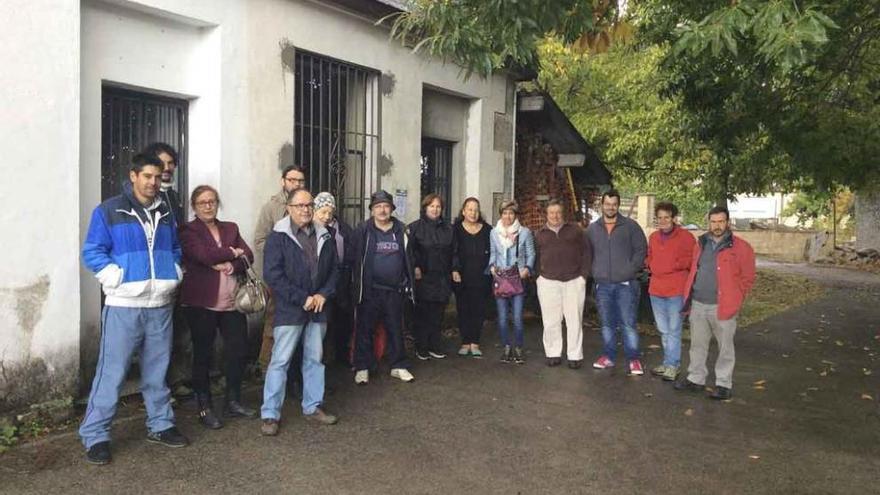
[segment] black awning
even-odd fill
[[[558,167],[570,167],[574,178],[578,183],[599,186],[611,184],[611,174],[593,149],[558,106],[549,94],[542,92],[519,92],[517,102],[517,124],[525,126],[541,135],[545,141],[551,145],[558,156]]]

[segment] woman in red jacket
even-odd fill
[[[198,404],[200,422],[207,428],[217,429],[223,426],[213,411],[210,391],[209,372],[214,341],[218,328],[224,343],[223,357],[226,383],[225,417],[256,417],[256,411],[242,406],[240,396],[245,354],[247,346],[247,317],[235,309],[234,297],[237,286],[236,275],[245,271],[246,264],[243,258],[253,261],[252,252],[240,235],[236,223],[217,220],[217,213],[220,203],[218,192],[211,186],[202,185],[195,188],[191,196],[191,202],[196,218],[183,226],[179,235],[183,252],[184,277],[181,285],[180,301],[191,332],[193,349],[192,384]]]
[[[674,223],[679,211],[673,203],[662,202],[655,205],[655,214],[658,230],[652,233],[649,238],[646,265],[651,273],[649,292],[656,325],[660,333],[664,356],[663,363],[652,369],[652,374],[660,376],[667,381],[674,381],[679,373],[681,349],[682,312],[684,301],[684,289],[688,278],[695,241],[692,234]]]

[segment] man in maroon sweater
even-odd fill
[[[581,367],[583,359],[583,340],[582,319],[585,296],[586,283],[591,267],[592,251],[583,231],[576,223],[565,223],[562,202],[550,199],[546,208],[546,225],[536,232],[535,239],[538,256],[538,271],[537,288],[544,330],[543,341],[548,366],[560,365],[563,347],[562,330],[563,316],[566,323],[567,358],[569,368],[576,369]]]

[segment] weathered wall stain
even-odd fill
[[[394,74],[390,72],[386,72],[381,74],[380,81],[380,91],[382,95],[386,97],[390,97],[394,91],[396,83],[396,78]]]
[[[377,175],[381,178],[382,176],[390,174],[393,167],[394,163],[392,156],[383,152],[379,158],[378,162],[377,171]]]
[[[78,376],[77,358],[75,348],[65,352],[56,352],[43,357],[35,358],[16,363],[11,363],[0,357],[0,413],[15,411],[26,407],[32,404],[69,396],[74,393]]]
[[[35,328],[42,316],[43,309],[47,300],[50,286],[50,277],[45,274],[39,277],[36,282],[26,286],[0,289],[0,296],[10,302],[16,316],[18,330],[21,332],[18,339],[25,361],[29,358],[31,345]]]
[[[279,42],[281,62],[283,70],[293,73],[295,65],[295,46],[286,38],[282,38]]]
[[[294,145],[290,142],[285,142],[280,148],[277,155],[278,159],[278,171],[282,170],[289,165],[295,164],[294,159]]]

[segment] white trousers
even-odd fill
[[[550,358],[561,357],[563,348],[562,323],[564,317],[566,325],[567,357],[569,361],[579,361],[583,359],[583,313],[585,298],[586,280],[581,277],[565,282],[538,277],[537,282],[537,290],[542,314],[543,328],[543,341],[546,357]]]

